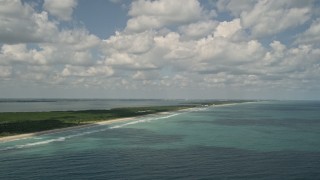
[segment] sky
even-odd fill
[[[303,99],[320,100],[320,1],[314,0],[142,0],[0,0],[0,98],[130,98],[198,99]]]

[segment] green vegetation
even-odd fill
[[[139,107],[121,108],[117,108],[109,110],[96,110],[74,111],[64,111],[42,112],[20,112],[0,113],[0,137],[25,133],[29,133],[60,128],[75,126],[84,124],[88,124],[100,121],[108,120],[118,118],[132,117],[150,114],[169,111],[174,111],[190,107],[194,107],[194,105],[187,106],[170,106],[148,107]]]

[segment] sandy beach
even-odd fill
[[[114,123],[123,122],[135,119],[135,117],[130,117],[128,118],[120,118],[108,120],[96,122],[94,123],[86,124],[75,126],[64,128],[55,129],[51,130],[42,131],[33,133],[29,133],[16,135],[11,136],[3,137],[0,138],[0,142],[4,142],[13,141],[20,139],[22,139],[36,136],[41,135],[51,134],[58,133],[71,130],[84,128],[92,126],[102,125],[106,125]]]
[[[137,118],[139,118],[139,116],[138,117],[119,118],[107,120],[98,121],[93,123],[80,125],[76,126],[68,127],[64,128],[60,128],[51,130],[47,130],[38,132],[21,134],[17,135],[8,136],[4,137],[0,137],[0,142],[5,142],[18,140],[36,136],[41,135],[51,134],[58,133],[71,130],[84,128],[92,126],[103,125],[107,125],[109,124],[123,122],[133,120]],[[161,112],[159,113],[154,113],[157,114],[167,114],[170,112]],[[177,111],[182,111],[190,109],[193,109],[191,108],[187,108],[185,109],[179,110]],[[142,116],[140,116],[140,117],[144,117]]]

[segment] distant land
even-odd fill
[[[140,116],[157,113],[173,111],[177,111],[182,109],[198,107],[204,106],[219,105],[232,104],[236,103],[253,102],[246,100],[220,100],[218,101],[200,101],[188,102],[188,104],[168,106],[159,106],[137,107],[129,107],[115,108],[108,110],[92,110],[70,111],[61,111],[39,112],[4,112],[0,113],[0,137],[16,135],[27,133],[32,133],[55,129],[64,128],[82,125],[86,125],[98,122],[121,118],[133,117]],[[32,102],[39,101],[44,102],[41,100],[34,99],[36,100],[29,100]]]

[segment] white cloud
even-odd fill
[[[89,33],[86,29],[70,29],[68,30],[64,30],[60,32],[56,40],[56,43],[71,46],[76,50],[80,51],[83,50],[87,50],[95,47],[99,45],[101,41],[98,37],[94,35]]]
[[[133,1],[129,9],[127,25],[123,30],[118,30],[114,35],[102,40],[84,27],[78,28],[72,26],[72,13],[76,5],[75,1],[62,2],[46,1],[43,6],[54,18],[50,17],[38,4],[33,6],[16,0],[2,0],[0,4],[0,82],[15,84],[24,83],[56,87],[60,86],[68,88],[81,87],[114,90],[116,95],[121,90],[122,92],[146,90],[156,90],[164,94],[166,89],[170,95],[173,91],[178,95],[189,97],[189,89],[191,97],[195,97],[194,89],[203,90],[210,96],[218,89],[236,92],[261,91],[290,89],[295,90],[314,89],[319,90],[319,78],[320,68],[319,29],[320,19],[312,7],[312,1],[301,1],[297,0],[287,1],[264,0],[260,1],[218,1],[217,8],[217,16],[209,15],[216,10],[205,7],[203,1],[189,0],[141,0]],[[222,20],[226,14],[218,14],[222,12],[227,13],[226,20]],[[290,39],[295,39],[295,43],[291,43]],[[299,29],[306,29],[302,33]],[[287,30],[298,27],[292,31]],[[292,34],[298,31],[298,35]],[[68,21],[63,23],[59,20]]]
[[[160,74],[156,71],[137,71],[137,72],[133,74],[132,79],[137,80],[156,80],[160,78]]]
[[[234,65],[251,62],[257,60],[264,55],[264,49],[262,45],[257,41],[253,40],[246,42],[232,42],[227,40],[223,38],[208,37],[197,42],[196,48],[198,53],[199,60],[204,61],[211,61],[215,64],[227,64]]]
[[[320,73],[320,65],[318,61],[318,58],[320,54],[320,49],[312,48],[311,46],[301,45],[297,47],[291,48],[286,47],[278,41],[274,41],[269,45],[272,47],[271,51],[267,52],[264,58],[260,62],[256,62],[251,68],[259,69],[261,74],[260,76],[264,83],[269,84],[273,84],[274,86],[283,87],[287,86],[286,88],[290,89],[293,88],[292,86],[303,88],[307,88],[304,82],[309,82],[311,87],[318,81],[317,74]]]
[[[37,13],[26,3],[22,4],[20,0],[4,0],[0,2],[0,43],[15,43],[38,42],[49,42],[53,40],[52,37],[58,33],[58,29],[56,25],[48,20],[48,16],[46,12]]]
[[[112,55],[106,57],[105,64],[109,66],[121,69],[141,70],[145,70],[156,69],[157,67],[157,66],[148,60],[139,56],[131,54],[126,53],[122,53],[116,52],[118,53],[112,53]]]
[[[46,65],[54,65],[65,64],[80,65],[85,66],[95,64],[96,60],[93,58],[92,53],[90,49],[83,50],[79,50],[79,51],[72,46],[66,45],[62,45],[58,46],[55,44],[45,44],[35,48],[28,48],[26,44],[20,44],[10,45],[4,44],[1,49],[0,56],[2,59],[1,63],[10,64],[23,64]]]
[[[183,24],[192,22],[200,19],[202,15],[202,9],[199,2],[195,0],[174,0],[176,1],[168,0],[158,0],[154,1],[144,0],[133,1],[130,9],[129,14],[132,18],[128,20],[126,30],[130,32],[141,32],[145,30],[152,29],[158,29],[165,26],[175,24]]]
[[[296,43],[300,44],[301,43],[305,43],[310,44],[308,43],[315,44],[319,44],[320,40],[320,18],[319,18],[315,20],[314,20],[308,29],[304,32],[299,35],[298,36],[295,42]]]
[[[229,22],[223,21],[225,22],[220,22],[215,31],[214,34],[215,37],[222,37],[229,38],[233,35],[238,31],[241,29],[240,20],[241,19],[235,19]]]
[[[280,42],[278,41],[272,41],[274,42],[270,43],[270,48],[271,46],[272,50],[266,53],[265,56],[263,60],[264,64],[262,65],[269,66],[273,66],[281,61],[278,61],[282,58],[284,58],[286,51],[286,46]]]
[[[215,21],[200,21],[198,22],[197,22],[186,25],[179,27],[179,31],[188,38],[202,38],[208,35],[213,33],[213,31],[217,26],[218,23]]]
[[[278,41],[273,41],[270,45],[275,52],[280,52],[281,53],[286,50],[286,46],[280,42]]]
[[[232,15],[236,17],[239,17],[242,12],[245,12],[253,9],[254,5],[258,2],[255,0],[235,0],[237,1],[231,0],[218,0],[217,5],[216,5],[218,10],[221,11],[227,11],[231,12]]]
[[[65,77],[71,76],[90,77],[95,76],[99,76],[108,77],[114,74],[114,72],[112,68],[108,66],[93,66],[89,67],[77,66],[66,65],[64,69],[62,71],[61,75]]]
[[[0,41],[4,43],[1,48],[0,56],[1,58],[1,64],[22,64],[45,65],[57,65],[66,64],[87,66],[95,64],[97,60],[93,55],[95,51],[98,51],[101,41],[97,36],[91,34],[84,28],[65,29],[59,31],[56,24],[50,21],[45,11],[38,13],[30,6],[26,3],[23,4],[19,1],[5,1],[0,3],[8,5],[14,12],[7,12],[6,9],[0,7],[0,19],[4,19],[7,21],[1,21],[0,24],[4,22],[4,26],[0,26]],[[12,29],[15,31],[8,31],[5,29]],[[16,69],[14,65],[13,67],[14,71]]]
[[[253,9],[246,11],[242,11],[240,15],[241,19],[241,23],[243,27],[249,29],[254,37],[261,37],[269,35],[273,35],[288,29],[289,28],[293,28],[299,25],[303,24],[311,18],[311,10],[312,8],[310,4],[311,1],[307,1],[304,6],[299,3],[295,3],[295,0],[292,4],[289,1],[263,0],[257,2],[253,8]]]
[[[27,65],[23,67],[15,67],[15,71],[14,73],[17,79],[31,82],[35,83],[46,84],[49,82],[45,82],[49,79],[51,79],[51,77],[55,72],[55,71],[52,67],[44,65]]]
[[[194,49],[194,45],[195,45],[193,41],[181,41],[181,37],[180,34],[174,32],[170,32],[165,36],[159,36],[155,37],[155,41],[157,48],[158,48],[162,50],[162,55],[161,57],[165,59],[173,59],[173,61],[179,59],[184,59],[192,57],[195,54]]]
[[[70,21],[72,18],[73,9],[77,6],[77,0],[65,0],[61,1],[53,0],[44,0],[43,8],[46,10],[52,15],[56,17],[60,20],[66,21]]]
[[[146,32],[131,34],[123,34],[118,32],[113,36],[112,36],[104,42],[105,48],[108,51],[119,51],[123,52],[123,51],[135,54],[139,54],[144,53],[148,51],[152,48],[154,42],[153,38],[154,34],[152,31],[144,31]]]
[[[6,45],[6,44],[2,46],[1,51],[0,57],[1,57],[3,61],[9,64],[14,63],[34,64],[46,64],[46,60],[41,55],[38,51],[34,50],[28,50],[25,44]]]

